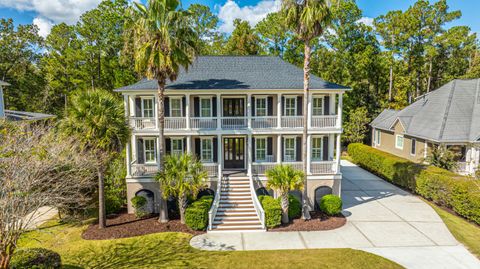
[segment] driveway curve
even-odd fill
[[[328,231],[304,232],[231,233],[209,233],[192,238],[191,246],[206,250],[265,250],[288,249],[324,248],[351,248],[363,250],[382,256],[398,263],[408,268],[473,268],[480,268],[480,261],[453,237],[441,219],[431,207],[420,199],[349,162],[342,160],[342,199],[344,204],[342,213],[347,217],[347,224],[339,229]]]

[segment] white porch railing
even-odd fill
[[[165,129],[185,129],[186,127],[186,118],[184,117],[165,117]]]
[[[259,162],[256,162],[252,163],[252,173],[255,175],[265,175],[266,171],[271,169],[275,167],[277,164],[278,163],[270,162],[264,162],[266,163]]]
[[[207,172],[209,177],[217,177],[218,175],[218,164],[216,163],[203,163],[203,166],[204,168]]]
[[[284,128],[302,128],[304,125],[303,116],[282,116],[281,121],[281,126]]]
[[[289,165],[293,167],[295,169],[299,170],[303,170],[303,162],[283,162],[283,165]]]
[[[149,176],[154,176],[158,171],[158,164],[156,163],[138,164],[137,161],[133,161],[131,164],[131,170],[132,176],[136,177]]]
[[[265,229],[265,214],[264,210],[259,201],[254,187],[253,178],[251,174],[249,177],[249,182],[251,197],[252,198],[254,207],[259,218],[263,229]]]
[[[337,162],[335,161],[320,161],[318,162],[311,162],[310,167],[311,173],[314,174],[335,174],[337,169]]]
[[[208,213],[209,217],[208,228],[208,230],[212,230],[213,226],[214,219],[218,208],[219,206],[221,195],[222,181],[223,181],[220,177],[217,182],[217,188],[215,193],[215,197],[211,207]]]
[[[221,125],[223,129],[243,129],[247,128],[247,118],[245,117],[222,117],[221,120]]]
[[[155,129],[156,127],[156,122],[155,118],[151,118],[135,117],[130,117],[129,119],[129,123],[131,127],[138,130],[151,129]]]
[[[217,127],[217,118],[212,118],[196,117],[192,117],[194,118],[190,118],[190,128],[193,129],[216,129]]]
[[[338,116],[336,115],[326,115],[324,116],[312,116],[311,127],[314,128],[333,128],[337,126],[337,122]]]
[[[277,128],[277,116],[269,116],[265,117],[252,117],[252,128],[261,129]]]

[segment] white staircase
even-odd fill
[[[260,205],[257,198],[252,185],[252,180],[246,176],[224,176],[218,186],[214,204],[212,207],[210,218],[209,232],[221,232],[232,231],[236,232],[249,231],[265,231],[263,222],[264,216],[263,210]]]

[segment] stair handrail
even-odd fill
[[[209,216],[208,230],[212,230],[213,226],[214,219],[218,208],[220,203],[221,189],[223,178],[224,177],[220,176],[218,178],[217,189],[216,191],[214,200],[208,214]]]
[[[258,199],[254,186],[253,180],[253,176],[251,175],[249,175],[249,182],[251,195],[253,202],[253,204],[258,216],[259,216],[261,224],[263,229],[265,229],[265,212],[261,204]]]

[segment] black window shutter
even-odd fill
[[[195,153],[198,159],[200,160],[201,152],[200,153],[201,149],[201,143],[200,145],[201,141],[200,138],[195,138]]]
[[[281,110],[282,108],[281,115],[284,116],[285,116],[285,98],[283,95],[281,98]]]
[[[323,137],[323,160],[326,161],[329,159],[329,147],[328,149],[329,145],[329,138],[330,137],[327,136]]]
[[[300,137],[296,137],[296,161],[302,161],[302,138]]]
[[[271,155],[269,156],[273,155],[273,139],[272,137],[268,137],[267,140],[267,155]]]
[[[273,98],[274,97],[271,96],[267,97],[267,102],[268,112],[268,116],[273,116]]]
[[[299,116],[303,115],[303,105],[302,107],[303,99],[302,101],[303,96],[298,96],[297,99],[297,115]]]
[[[182,97],[182,116],[185,117],[186,115],[186,97],[184,97],[186,96]]]
[[[199,117],[200,115],[200,110],[199,97],[194,97],[194,117]]]
[[[169,138],[165,138],[165,151],[167,155],[171,154],[171,139]]]
[[[137,163],[140,164],[144,164],[145,160],[144,159],[144,154],[143,139],[139,138],[138,140],[137,138]]]
[[[212,117],[217,117],[217,97],[213,97],[212,100],[212,104],[211,102],[212,108]]]
[[[252,138],[252,142],[251,149],[253,153],[252,156],[252,162],[255,162],[256,158],[255,143],[255,138]]]
[[[251,115],[254,116],[255,116],[255,98],[253,95],[251,98]]]
[[[330,98],[329,96],[325,96],[324,99],[324,115],[329,115],[329,112],[330,108],[329,110],[330,104]]]
[[[183,152],[186,153],[187,153],[187,138],[183,138]]]
[[[284,155],[285,157],[284,150],[285,138],[282,138],[281,141],[281,151],[280,155],[281,153],[281,158],[282,162],[285,161]]]
[[[214,162],[218,162],[218,138],[216,138],[214,137],[212,141],[213,145],[213,160]]]
[[[135,116],[138,117],[142,117],[141,104],[142,101],[141,98],[137,97],[136,99],[135,97]]]
[[[169,117],[170,116],[170,112],[169,107],[170,109],[169,99],[170,98],[166,97],[164,99],[164,113],[165,117]]]

